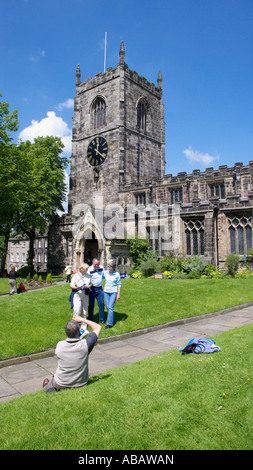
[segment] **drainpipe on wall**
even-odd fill
[[[219,269],[219,245],[218,228],[218,221],[219,207],[218,205],[214,205],[213,207],[213,211],[215,226],[215,237],[216,255],[216,268]]]

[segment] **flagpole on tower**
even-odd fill
[[[104,58],[104,74],[106,70],[106,55],[107,39],[107,30],[105,33],[105,43]]]

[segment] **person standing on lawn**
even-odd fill
[[[87,318],[87,314],[89,301],[89,295],[91,284],[90,276],[87,272],[89,267],[87,263],[82,263],[79,267],[78,271],[74,275],[71,280],[70,287],[72,288],[73,298],[73,317],[78,315],[83,318]],[[85,322],[81,323],[80,335],[85,336],[88,332],[87,327]]]
[[[67,265],[64,271],[65,272],[67,276],[66,283],[69,282],[70,284],[71,280],[72,269],[71,265]]]
[[[88,358],[98,338],[101,331],[101,326],[80,316],[75,316],[72,320],[68,322],[65,328],[67,339],[58,342],[55,352],[58,359],[58,365],[55,373],[51,380],[47,378],[43,380],[43,389],[48,392],[46,393],[58,391],[68,388],[74,388],[81,387],[87,384],[89,379]],[[93,330],[88,337],[83,339],[80,338],[80,326],[84,323]]]
[[[10,295],[12,295],[16,293],[16,280],[17,274],[15,266],[12,266],[10,271],[9,274],[9,279],[10,291]]]
[[[89,299],[88,316],[89,320],[93,321],[94,309],[95,299],[97,299],[99,310],[99,322],[104,324],[104,295],[102,286],[102,282],[104,274],[104,268],[99,264],[99,260],[97,258],[93,258],[92,264],[89,268],[87,272],[90,276],[91,283],[92,285],[90,294]]]
[[[105,303],[108,311],[107,322],[106,328],[111,328],[114,323],[114,307],[116,300],[120,299],[121,284],[121,280],[120,275],[116,270],[116,260],[111,260],[108,264],[108,271],[104,271],[105,284],[104,291]]]

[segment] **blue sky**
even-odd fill
[[[0,0],[1,22],[0,61],[0,91],[11,108],[19,111],[19,130],[15,138],[30,139],[37,135],[53,134],[61,136],[65,145],[65,153],[71,155],[71,138],[76,66],[80,64],[82,81],[103,71],[105,30],[107,33],[106,67],[115,67],[119,60],[120,42],[124,41],[126,51],[125,60],[129,67],[156,84],[159,68],[163,76],[163,99],[165,110],[166,134],[166,173],[191,172],[197,168],[203,171],[206,167],[232,166],[237,162],[248,163],[253,157],[253,0],[38,0]]]

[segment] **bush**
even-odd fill
[[[33,277],[34,282],[35,281],[38,281],[38,275],[36,272]]]
[[[215,269],[215,270],[210,273],[211,278],[214,279],[220,279],[224,278],[225,274]]]
[[[165,271],[177,273],[183,272],[184,268],[185,261],[184,258],[178,257],[177,259],[172,252],[169,256],[165,256],[160,262],[160,271],[163,272]]]
[[[52,283],[52,275],[49,273],[46,278],[46,282],[48,283]]]
[[[212,277],[212,273],[216,272],[216,266],[215,266],[211,264],[207,264],[204,269],[203,272],[203,274],[209,277]]]
[[[151,258],[147,260],[142,262],[140,268],[141,271],[144,277],[148,277],[153,275],[154,274],[159,271],[159,265],[155,258]]]
[[[34,269],[29,266],[25,266],[21,268],[17,271],[17,273],[20,278],[24,278],[33,277],[36,272]]]
[[[194,269],[186,275],[186,278],[189,279],[198,279],[202,276],[201,275],[200,271]]]
[[[134,239],[129,239],[127,240],[127,244],[129,248],[129,252],[132,258],[134,266],[136,267],[140,266],[140,265],[143,260],[147,260],[147,258],[154,257],[154,255],[157,259],[157,254],[153,251],[148,242],[146,239],[138,239],[137,237]]]
[[[163,274],[167,279],[171,279],[174,274],[177,274],[172,271],[164,271]]]
[[[247,253],[246,260],[248,262],[253,262],[253,249],[251,249],[253,248],[249,249]]]
[[[133,271],[130,275],[131,277],[135,279],[139,279],[143,277],[141,271]]]
[[[253,272],[251,267],[247,265],[237,273],[236,272],[235,277],[247,279],[253,277]]]
[[[226,258],[225,263],[226,268],[227,266],[227,271],[230,276],[233,277],[234,277],[238,269],[239,263],[239,256],[234,253],[230,253]]]
[[[200,256],[195,256],[197,257],[194,257],[187,259],[184,267],[185,272],[189,274],[190,273],[193,271],[195,271],[199,273],[199,274],[203,273],[204,270],[207,264],[204,259]]]

